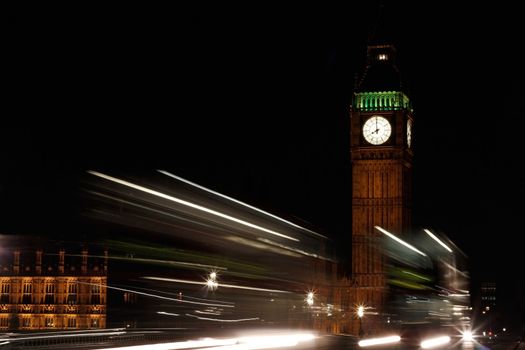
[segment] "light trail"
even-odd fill
[[[140,290],[149,291],[166,294],[169,295],[173,295],[177,296],[177,298],[181,299],[182,297],[186,299],[203,301],[206,302],[210,300],[208,299],[200,298],[191,296],[187,294],[182,294],[182,292],[177,293],[158,290],[153,289],[149,288],[137,287],[132,287],[124,285],[119,285],[120,288],[135,288]],[[224,301],[222,300],[219,302],[227,304],[234,305],[235,305],[235,302]]]
[[[160,263],[164,264],[180,266],[196,268],[203,269],[214,269],[223,271],[227,271],[227,268],[214,265],[210,265],[198,263],[194,263],[182,261],[172,260],[166,260],[154,259],[130,257],[122,257],[97,255],[87,255],[88,257],[93,258],[106,258],[116,260],[134,261],[150,263]],[[75,257],[81,257],[84,255],[78,254],[65,254],[66,256]],[[45,255],[53,256],[57,256],[60,254],[54,253],[47,253]]]
[[[209,339],[197,340],[192,340],[180,342],[175,342],[155,344],[138,345],[134,346],[117,347],[105,348],[100,350],[173,350],[184,349],[205,348],[215,346],[219,346],[232,345],[237,343],[237,339],[233,338],[227,339],[215,339],[207,338]]]
[[[197,184],[178,176],[168,172],[164,170],[156,170],[165,175],[173,178],[205,191],[226,199],[261,213],[288,224],[296,228],[303,230],[320,237],[325,238],[327,237],[289,221],[275,215],[253,206],[233,198],[212,190],[205,187]]]
[[[451,248],[450,248],[436,236],[430,231],[428,229],[424,229],[424,230],[428,235],[442,246],[448,251],[452,253],[452,252]]]
[[[192,317],[200,320],[213,321],[231,323],[241,322],[250,321],[255,321],[260,319],[258,317],[254,318],[238,319],[219,319],[206,317],[198,316],[190,314],[186,314],[186,316]]]
[[[266,349],[284,347],[296,346],[299,342],[310,341],[314,339],[315,335],[308,333],[299,333],[295,334],[273,335],[249,336],[241,337],[237,338],[221,339],[205,338],[201,340],[194,341],[194,340],[180,342],[176,342],[130,346],[105,348],[100,350],[171,350],[186,349],[205,348],[208,350],[245,350]]]
[[[231,308],[236,307],[233,305],[224,304],[210,303],[199,302],[193,301],[185,300],[177,298],[172,298],[154,294],[142,292],[130,289],[121,288],[107,285],[102,285],[93,283],[83,282],[76,282],[80,284],[92,285],[96,285],[107,288],[117,290],[134,293],[137,294],[160,299],[174,301],[181,303],[210,306],[227,307]]]
[[[180,316],[180,314],[166,312],[160,311],[158,311],[157,314],[165,315],[174,316]]]
[[[86,332],[76,332],[69,334],[54,334],[38,335],[36,334],[31,336],[11,338],[0,338],[0,342],[6,341],[7,342],[13,342],[25,340],[51,339],[54,338],[64,338],[82,336],[89,336],[87,337],[96,336],[104,336],[109,335],[107,336],[121,335],[127,333],[124,331],[88,331]]]
[[[292,293],[287,291],[272,289],[245,286],[225,284],[221,283],[217,287],[226,288],[242,289],[249,290],[269,292],[286,293]],[[207,282],[206,281],[200,282],[202,281],[195,281],[187,280],[175,279],[156,277],[150,277],[148,276],[143,278],[152,280],[156,280],[168,282],[184,283],[189,284],[194,284],[206,286]]]
[[[378,345],[393,343],[399,342],[401,338],[400,337],[400,336],[395,335],[397,336],[392,336],[377,338],[373,338],[359,341],[358,344],[360,347],[364,347]]]
[[[278,232],[253,224],[244,220],[236,218],[209,208],[166,194],[120,179],[98,172],[89,170],[88,173],[125,186],[162,198],[208,213],[243,225],[252,228],[293,241],[299,242],[299,239],[294,238]]]
[[[195,313],[203,314],[214,315],[221,315],[221,313],[219,312],[203,311],[198,310],[194,310]]]
[[[283,249],[298,253],[306,256],[313,257],[318,259],[325,260],[333,262],[335,262],[334,260],[326,257],[324,257],[314,253],[310,253],[301,249],[299,249],[287,246],[283,244],[264,238],[257,238],[257,240],[266,243],[270,245],[276,246]]]
[[[450,342],[451,338],[448,336],[439,336],[441,337],[437,337],[425,340],[421,342],[421,348],[425,349],[432,348],[446,344]]]
[[[408,243],[402,240],[396,236],[390,233],[384,229],[379,226],[375,226],[375,228],[389,237],[393,239],[403,245],[414,251],[423,256],[427,256],[427,255]]]

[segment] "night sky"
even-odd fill
[[[74,230],[75,192],[77,176],[85,169],[114,170],[147,174],[148,170],[160,168],[261,208],[310,225],[350,250],[351,206],[349,135],[349,110],[355,74],[361,72],[366,54],[366,40],[378,17],[377,2],[344,6],[308,5],[290,9],[274,5],[192,7],[148,8],[34,9],[12,14],[8,26],[8,103],[13,104],[6,116],[20,124],[0,131],[2,234],[62,234]],[[386,3],[385,20],[400,55],[401,72],[408,82],[415,111],[414,149],[414,227],[430,227],[450,237],[469,257],[473,282],[495,279],[506,297],[514,299],[524,277],[522,256],[524,177],[522,170],[524,124],[519,26],[520,12],[512,2],[470,6],[445,1],[415,5]]]

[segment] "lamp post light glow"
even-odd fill
[[[359,305],[357,309],[357,315],[359,319],[359,337],[361,337],[364,335],[364,331],[362,325],[362,319],[364,315],[364,307],[363,305]]]
[[[206,280],[206,284],[209,290],[214,290],[218,288],[217,275],[218,274],[214,271],[212,271],[209,275],[208,279]]]
[[[309,327],[313,327],[313,322],[312,315],[313,311],[314,299],[315,295],[313,291],[312,291],[307,292],[307,293],[305,301],[308,306],[307,314],[307,318]]]
[[[362,305],[358,307],[357,312],[358,317],[361,318],[364,316],[364,308]]]
[[[309,306],[312,306],[314,303],[314,293],[312,292],[308,292],[307,295],[306,301]]]

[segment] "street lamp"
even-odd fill
[[[212,291],[218,288],[217,275],[218,274],[214,271],[212,271],[209,275],[207,281],[206,279],[206,284],[209,290],[213,290]]]
[[[308,306],[308,316],[307,314],[308,322],[308,327],[312,327],[313,326],[312,323],[313,322],[312,317],[312,308],[314,304],[314,299],[315,295],[313,291],[312,291],[307,292],[307,293],[305,301]]]
[[[312,306],[314,303],[314,293],[312,292],[308,292],[307,296],[306,301],[309,306]]]
[[[357,315],[359,319],[359,337],[363,337],[364,333],[364,331],[362,325],[362,319],[364,315],[364,306],[360,305],[357,309]]]

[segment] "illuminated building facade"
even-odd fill
[[[496,283],[494,282],[482,282],[481,285],[481,293],[482,309],[484,310],[488,307],[489,309],[494,307],[496,304]]]
[[[414,119],[410,101],[404,88],[396,62],[396,49],[393,45],[370,41],[367,51],[367,65],[355,89],[351,112],[352,209],[352,276],[354,288],[352,299],[354,306],[364,305],[367,331],[379,330],[383,321],[380,316],[384,308],[387,279],[385,265],[385,258],[381,252],[380,243],[381,233],[374,226],[379,226],[391,232],[400,233],[409,232],[411,225],[412,171],[412,131]],[[357,318],[350,332],[356,335],[361,330]]]
[[[482,329],[487,332],[491,332],[497,328],[496,324],[498,320],[498,310],[496,307],[496,283],[492,281],[485,281],[481,282],[480,295],[481,302],[480,307],[480,315],[479,315],[481,322],[486,329]]]
[[[8,250],[4,249],[0,257],[0,330],[7,331],[74,329],[93,329],[106,327],[106,309],[107,251],[96,257],[88,256],[88,249],[84,248],[72,254],[66,254],[66,249],[60,249],[56,252],[47,253],[40,249],[28,249],[15,248]]]

